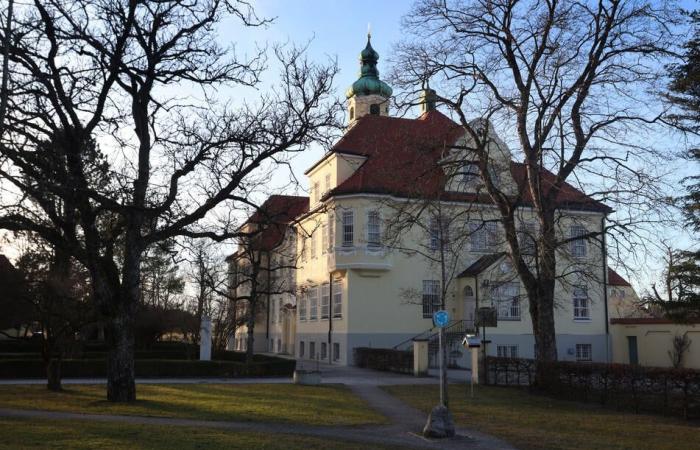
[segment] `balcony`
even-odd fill
[[[363,245],[356,245],[351,247],[345,246],[338,246],[331,252],[327,255],[327,262],[329,271],[339,270],[356,269],[370,271],[387,271],[392,269],[392,257],[385,247],[374,247]]]

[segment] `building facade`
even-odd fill
[[[451,342],[450,362],[454,364],[469,365],[459,343],[464,332],[474,331],[477,309],[484,307],[494,308],[498,325],[480,330],[491,342],[487,351],[493,355],[534,358],[535,348],[527,297],[510,262],[497,211],[485,194],[475,156],[469,152],[470,142],[456,123],[435,109],[432,90],[426,89],[421,97],[421,115],[414,119],[391,117],[388,106],[392,89],[378,78],[377,55],[369,41],[360,55],[361,75],[348,91],[348,129],[332,149],[305,172],[311,190],[307,209],[286,223],[288,236],[296,244],[286,261],[294,266],[294,294],[287,299],[295,320],[293,349],[288,342],[286,350],[301,360],[316,359],[351,366],[354,347],[405,348],[415,336],[432,337],[432,314],[444,304],[452,319],[449,329],[461,338]],[[569,241],[558,253],[555,315],[559,359],[602,362],[611,359],[608,326],[607,284],[608,272],[604,256],[604,240],[583,238],[588,233],[602,231],[609,209],[567,183],[556,194],[558,238]],[[490,136],[488,171],[501,192],[515,197],[525,176],[525,166],[513,161],[509,150],[488,123],[483,123]],[[523,249],[537,232],[537,221],[526,197],[516,213]],[[552,173],[542,172],[543,179],[553,179]],[[272,309],[282,304],[271,297]],[[268,335],[278,333],[272,326]]]

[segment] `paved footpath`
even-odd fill
[[[391,425],[342,427],[260,422],[234,422],[116,415],[88,414],[34,410],[0,409],[0,417],[61,420],[81,420],[135,424],[201,427],[267,433],[286,433],[362,443],[370,446],[377,445],[407,448],[441,449],[510,450],[512,446],[494,437],[469,429],[457,429],[457,438],[446,440],[432,440],[422,437],[420,433],[427,419],[425,414],[389,394],[378,386],[384,385],[437,384],[437,378],[420,378],[348,367],[320,365],[324,384],[345,384],[372,407],[389,419]],[[236,384],[267,383],[291,383],[289,378],[222,379],[217,378],[187,379],[150,379],[138,380],[138,384],[182,384],[205,383]],[[65,379],[64,384],[105,384],[104,379]],[[43,384],[46,380],[2,380],[0,384]]]

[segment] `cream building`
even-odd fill
[[[263,326],[265,350],[293,352],[299,360],[320,359],[343,365],[352,365],[354,347],[405,348],[416,336],[433,339],[431,314],[439,308],[443,294],[452,320],[451,363],[468,366],[459,343],[465,331],[473,330],[478,307],[493,307],[498,313],[497,327],[485,327],[489,354],[532,358],[535,352],[528,301],[508,259],[496,210],[482,191],[478,167],[459,126],[436,109],[430,89],[421,96],[421,114],[416,120],[390,116],[388,105],[392,89],[378,78],[377,57],[369,42],[360,55],[361,76],[347,92],[349,128],[333,148],[305,172],[310,188],[309,208],[289,222],[288,236],[294,236],[297,252],[287,258],[297,264],[294,272],[295,294],[284,301],[269,300],[273,310],[284,302],[295,315],[294,337],[278,348],[273,342],[280,329]],[[598,240],[577,239],[561,250],[557,264],[561,277],[556,288],[556,325],[558,352],[562,360],[610,361],[604,244]],[[557,195],[559,236],[564,239],[600,230],[610,209],[566,183]],[[499,189],[510,196],[517,192],[517,183],[524,179],[524,166],[511,160],[510,151],[490,127],[491,141],[489,170]],[[525,244],[537,227],[526,197],[517,213],[521,238]],[[263,325],[269,314],[261,314],[259,319]],[[545,171],[545,180],[554,176]]]

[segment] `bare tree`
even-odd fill
[[[144,252],[154,244],[180,236],[222,239],[237,236],[236,212],[247,204],[261,174],[286,160],[288,154],[327,137],[326,128],[335,124],[336,103],[329,100],[336,65],[320,66],[307,62],[302,49],[275,47],[274,54],[281,67],[281,83],[254,101],[235,104],[217,101],[226,88],[257,87],[266,65],[267,48],[246,59],[217,44],[215,30],[224,19],[244,27],[268,26],[269,20],[259,19],[247,2],[221,0],[189,1],[39,0],[23,6],[9,36],[0,36],[9,66],[5,75],[7,106],[0,138],[0,180],[5,190],[0,207],[0,229],[35,232],[57,249],[77,259],[89,270],[94,301],[108,318],[107,337],[110,345],[107,396],[110,401],[134,401],[136,394],[134,379],[134,322],[141,286],[140,266]],[[72,220],[57,213],[55,199],[59,199]],[[50,148],[41,145],[47,141],[53,142]]]
[[[237,252],[229,257],[229,264],[235,272],[231,277],[229,288],[237,306],[237,317],[244,322],[247,330],[246,361],[251,362],[254,354],[255,332],[256,323],[263,317],[269,327],[271,316],[274,312],[271,303],[272,296],[291,295],[296,294],[296,284],[294,280],[294,272],[297,267],[297,234],[289,223],[298,213],[298,203],[282,205],[280,209],[263,204],[250,219],[245,227],[247,236],[240,238]]]
[[[618,1],[488,1],[422,0],[405,19],[407,34],[417,37],[400,44],[394,78],[397,85],[414,90],[405,95],[415,97],[415,88],[429,79],[439,101],[453,112],[465,134],[463,149],[469,158],[478,163],[484,193],[497,208],[509,255],[527,293],[539,362],[557,360],[554,320],[555,287],[562,268],[557,265],[558,257],[574,240],[598,241],[602,247],[605,236],[617,238],[626,247],[640,242],[638,224],[663,221],[657,214],[660,203],[662,174],[656,173],[654,163],[669,154],[653,146],[647,134],[654,129],[663,111],[653,107],[653,92],[663,77],[663,61],[675,54],[677,12],[672,2]],[[557,225],[563,206],[585,208],[595,205],[566,205],[564,194],[571,184],[580,186],[595,200],[613,204],[619,211],[599,228],[574,236],[560,234]],[[494,144],[492,129],[513,134],[512,145],[526,168],[515,192],[503,192],[489,172],[490,150]],[[525,259],[518,238],[517,213],[522,205],[532,207],[537,221],[536,264]],[[548,373],[540,363],[539,380],[546,383]],[[468,119],[472,114],[480,120]]]

